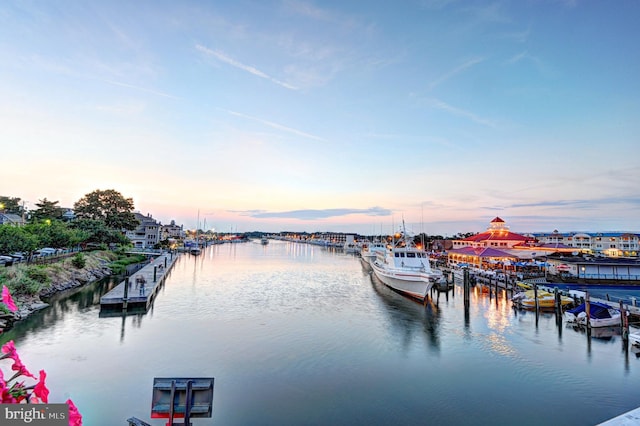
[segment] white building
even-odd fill
[[[133,230],[126,232],[126,237],[131,240],[135,248],[145,249],[150,248],[154,248],[154,246],[160,242],[160,234],[161,224],[157,222],[149,213],[146,217],[138,212],[133,213],[140,224]]]
[[[561,233],[556,230],[549,234],[541,233],[532,234],[536,239],[542,243],[562,244],[566,246],[574,248],[578,251],[586,253],[611,257],[638,257],[640,253],[640,235],[631,233],[614,232],[578,233]]]
[[[172,239],[183,239],[186,237],[186,233],[183,228],[183,225],[176,225],[175,220],[171,220],[170,225],[161,225],[161,240]]]

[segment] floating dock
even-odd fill
[[[178,253],[163,253],[155,257],[151,258],[151,261],[131,276],[129,276],[110,291],[101,297],[100,302],[100,317],[106,317],[120,315],[124,312],[134,314],[147,312],[169,272],[175,263],[179,255]]]
[[[599,424],[598,426],[636,426],[640,425],[640,407],[630,411],[607,421]]]

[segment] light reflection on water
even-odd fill
[[[172,270],[151,311],[144,315],[100,318],[96,301],[113,283],[104,283],[55,300],[52,307],[21,323],[1,339],[15,339],[25,364],[34,370],[46,369],[54,403],[71,396],[84,414],[87,426],[123,424],[133,415],[158,426],[165,421],[149,421],[152,378],[157,377],[186,377],[211,376],[216,377],[213,420],[193,420],[194,425],[200,425],[398,424],[595,424],[640,405],[636,395],[640,362],[633,351],[623,351],[621,337],[613,331],[599,331],[590,337],[557,321],[553,314],[513,311],[506,292],[488,293],[477,287],[472,290],[469,310],[465,313],[462,288],[434,295],[425,305],[400,296],[381,284],[356,257],[308,245],[272,241],[267,247],[256,243],[232,244],[209,247],[198,257],[183,255]]]

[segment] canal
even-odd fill
[[[215,377],[212,419],[193,419],[193,425],[405,425],[426,424],[449,425],[541,424],[594,425],[639,406],[640,360],[636,349],[625,350],[617,329],[601,330],[590,335],[557,322],[554,315],[514,310],[502,289],[497,297],[473,288],[469,309],[465,311],[462,288],[458,285],[447,293],[434,293],[431,301],[423,305],[392,292],[375,279],[357,257],[309,245],[276,241],[264,246],[256,242],[210,246],[198,258],[186,253],[178,259],[149,312],[140,315],[100,317],[99,298],[115,284],[106,280],[52,300],[51,307],[32,316],[1,336],[0,342],[14,340],[25,365],[33,372],[46,369],[51,403],[73,399],[88,426],[127,425],[126,419],[135,416],[153,425],[164,425],[166,420],[150,419],[153,378],[158,377]]]

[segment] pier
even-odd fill
[[[131,276],[127,276],[124,281],[120,283],[110,291],[101,297],[100,302],[100,317],[118,316],[129,313],[134,314],[147,312],[169,272],[175,263],[180,254],[171,252],[169,253],[161,253],[156,257],[152,257],[150,262]]]

